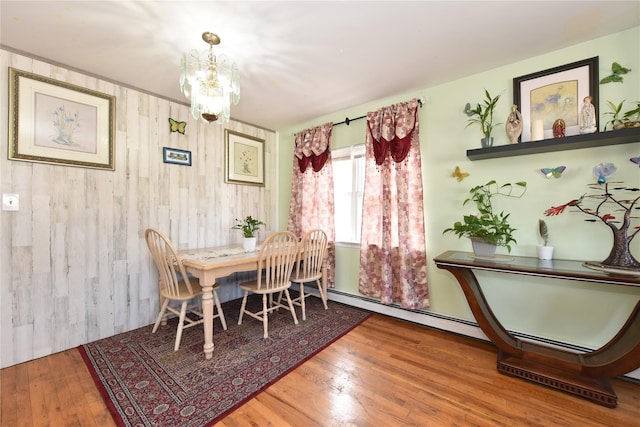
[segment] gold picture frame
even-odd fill
[[[264,186],[264,144],[265,140],[230,130],[225,128],[225,182],[228,183],[249,185]]]
[[[110,95],[9,67],[9,159],[90,168],[115,170],[114,147],[115,109],[115,96]]]

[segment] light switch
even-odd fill
[[[3,193],[2,198],[2,211],[19,211],[19,194],[13,194]]]

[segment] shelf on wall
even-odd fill
[[[640,128],[631,128],[602,132],[598,132],[591,134],[577,135],[551,139],[498,146],[469,150],[467,150],[467,156],[471,161],[478,160],[525,155],[576,149],[590,148],[597,147],[630,143],[640,142]]]

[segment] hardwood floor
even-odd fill
[[[615,379],[613,385],[618,396],[618,408],[609,409],[576,397],[519,379],[499,374],[496,370],[496,350],[493,345],[380,315],[374,316],[222,420],[219,427],[246,426],[470,426],[638,426],[640,418],[640,383]],[[76,349],[0,370],[1,403],[0,427],[42,426],[115,426],[114,422]]]

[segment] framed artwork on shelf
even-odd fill
[[[264,186],[264,139],[262,139],[225,129],[225,182],[228,183]]]
[[[9,67],[9,159],[80,167],[115,170],[114,147],[115,107],[115,96],[110,95]]]
[[[598,57],[594,57],[523,76],[513,79],[513,87],[514,101],[522,115],[523,121],[523,129],[520,143],[553,138],[553,124],[560,119],[564,121],[564,136],[576,135],[580,134],[579,123],[579,115],[584,103],[590,101],[593,106],[598,106]]]
[[[188,166],[192,166],[192,159],[191,152],[185,150],[175,149],[167,147],[163,147],[163,162],[166,163],[176,164]]]

